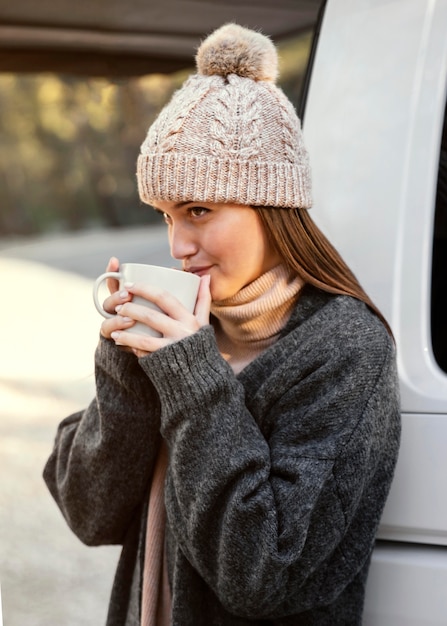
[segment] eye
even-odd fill
[[[201,217],[208,213],[209,209],[202,207],[190,207],[188,210],[189,214],[193,217]]]

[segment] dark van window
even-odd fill
[[[432,342],[435,359],[440,367],[447,373],[447,105],[446,107],[441,144],[437,189],[435,213],[432,271],[431,312]]]

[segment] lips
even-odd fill
[[[211,269],[211,265],[207,266],[197,266],[185,267],[185,271],[195,274],[199,276],[202,276],[209,273]]]

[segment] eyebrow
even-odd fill
[[[174,204],[174,209],[180,208],[186,205],[190,204],[194,202],[193,200],[189,200],[187,201],[182,201]],[[161,209],[154,204],[152,204],[152,206],[155,210],[163,212]]]

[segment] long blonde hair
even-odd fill
[[[307,210],[298,208],[294,209],[262,207],[254,207],[258,213],[264,228],[272,244],[279,254],[287,267],[304,281],[324,291],[335,294],[349,295],[365,303],[380,319],[389,333],[393,337],[391,329],[385,318],[366,293],[353,273],[333,246],[312,220]]]

